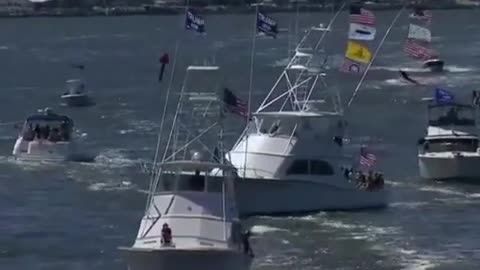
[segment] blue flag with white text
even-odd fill
[[[454,100],[454,95],[450,92],[444,89],[438,88],[436,88],[435,91],[435,102],[438,104],[445,104],[452,103]]]
[[[186,14],[185,29],[194,31],[201,34],[205,33],[205,22],[203,18],[192,10],[188,9],[186,12]]]
[[[257,20],[256,24],[258,32],[263,33],[268,36],[275,38],[278,33],[277,22],[272,18],[261,12],[257,12]]]

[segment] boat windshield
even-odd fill
[[[220,193],[223,191],[223,177],[208,176],[203,172],[197,171],[193,174],[179,174],[177,178],[175,174],[164,174],[159,186],[159,191],[174,191],[172,190],[181,191],[199,192]],[[177,182],[175,186],[175,181]]]
[[[71,139],[71,135],[73,127],[73,121],[69,118],[65,116],[57,115],[35,115],[30,117],[26,120],[22,130],[21,134],[24,139],[28,141],[35,140],[48,140],[53,142],[64,141],[68,141]]]
[[[441,106],[438,105],[434,106],[429,106],[429,126],[447,126],[451,125],[460,126],[475,126],[475,115],[473,107],[469,106],[461,105],[443,105]]]
[[[478,147],[478,139],[472,138],[443,138],[441,139],[431,139],[425,142],[423,146],[425,151],[432,152],[450,152],[454,151],[471,152],[476,152]]]

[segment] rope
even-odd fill
[[[393,20],[391,24],[387,30],[380,43],[377,47],[372,59],[368,65],[367,68],[363,74],[348,103],[347,104],[347,109],[352,104],[367,74],[375,59],[387,37],[394,25],[405,8],[405,4],[399,11]]]

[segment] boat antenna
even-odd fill
[[[170,94],[172,87],[174,79],[178,53],[180,45],[180,37],[177,37],[175,44],[174,59],[173,58],[172,70],[167,88],[164,104],[164,108],[157,138],[156,148],[151,171],[152,172],[149,187],[147,198],[146,206],[145,210],[146,214],[148,213],[150,204],[154,193],[158,183],[160,174],[160,167],[157,171],[157,165],[159,158],[159,152],[162,139],[163,132],[164,126]],[[185,12],[187,11],[188,7],[189,0],[187,0],[186,5]],[[183,22],[184,17],[181,17],[180,21]],[[167,149],[166,147],[164,156],[165,156]]]
[[[377,47],[371,60],[361,78],[348,102],[346,107],[349,108],[353,102],[357,94],[373,63],[382,46],[390,32],[393,27],[400,16],[401,14],[404,10],[406,6],[405,2],[402,7],[397,13],[386,32],[385,33],[381,41]]]

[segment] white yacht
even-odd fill
[[[79,79],[71,79],[66,81],[66,86],[67,92],[61,95],[61,98],[67,106],[72,107],[78,107],[89,106],[93,104],[91,99],[86,91],[84,82]]]
[[[50,108],[46,108],[42,113],[29,116],[25,121],[22,129],[14,146],[13,154],[16,159],[23,160],[50,161],[64,161],[73,159],[77,154],[77,147],[73,135],[73,121],[67,116],[54,113]]]
[[[233,181],[236,176],[234,167],[225,163],[223,156],[223,129],[221,124],[223,117],[223,103],[219,96],[216,81],[211,79],[211,75],[218,75],[219,67],[190,66],[181,93],[173,124],[163,156],[152,177],[146,210],[141,222],[137,237],[132,247],[120,248],[125,257],[130,270],[185,270],[198,269],[221,270],[249,270],[253,258],[248,241],[248,234],[242,233],[236,201]],[[192,79],[195,77],[204,81],[199,83]],[[162,145],[160,136],[158,145]]]
[[[320,46],[330,27],[311,27],[296,49],[296,53],[258,109],[252,114],[252,118],[244,132],[228,154],[228,158],[237,169],[241,179],[236,182],[237,198],[241,215],[271,215],[331,210],[348,210],[383,207],[387,205],[387,193],[383,187],[372,189],[364,189],[354,180],[344,177],[343,165],[350,166],[355,161],[344,153],[343,140],[345,123],[338,89],[326,86],[323,73],[326,56]]]
[[[476,109],[472,106],[453,103],[447,104],[430,104],[428,107],[428,127],[426,132],[426,136],[419,141],[419,171],[421,178],[435,180],[476,180],[480,181],[480,151],[478,141],[476,121]]]

